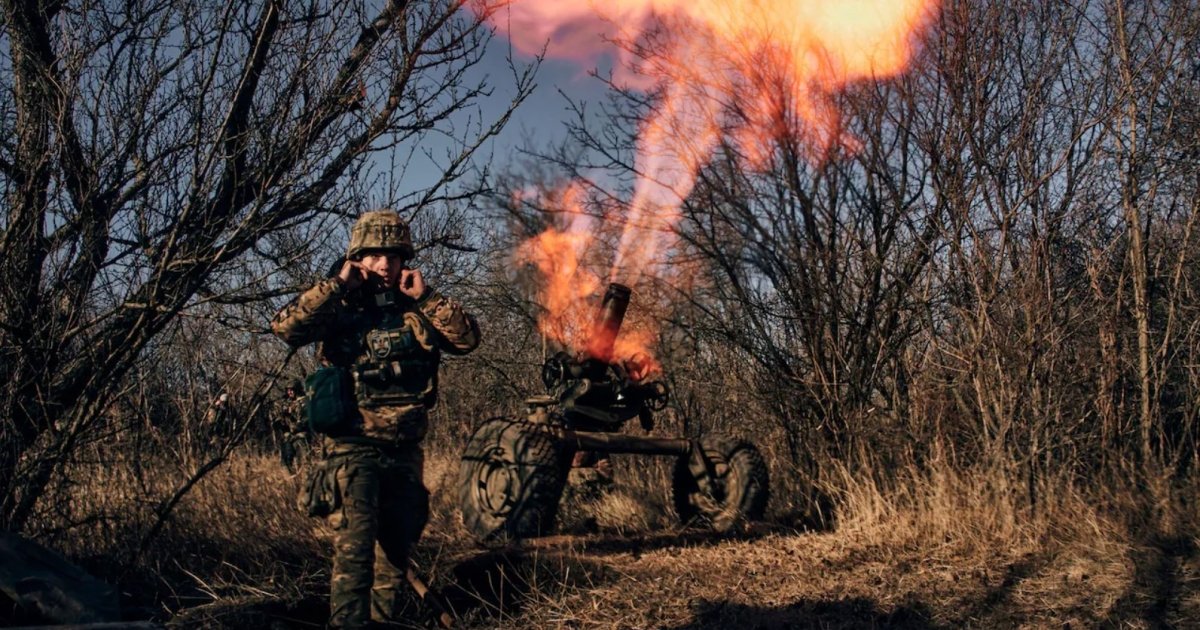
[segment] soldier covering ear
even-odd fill
[[[323,279],[274,316],[272,330],[293,347],[317,342],[319,358],[324,367],[344,371],[351,390],[349,421],[331,431],[328,455],[322,469],[341,501],[329,516],[335,535],[330,604],[332,627],[361,627],[373,621],[392,621],[399,585],[404,582],[409,552],[425,528],[428,512],[428,494],[422,481],[423,455],[420,444],[427,430],[428,412],[437,402],[440,353],[465,354],[479,345],[480,332],[476,321],[457,303],[427,285],[420,271],[409,267],[414,254],[409,227],[395,211],[367,211],[354,225],[345,258]],[[309,484],[317,489],[327,484]]]

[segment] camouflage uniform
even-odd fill
[[[423,454],[419,443],[427,431],[427,412],[437,400],[437,368],[441,351],[457,354],[469,352],[478,346],[480,335],[476,321],[455,302],[428,288],[417,301],[395,290],[373,292],[365,287],[351,291],[334,277],[318,282],[274,318],[271,329],[293,347],[317,341],[321,363],[352,368],[360,417],[354,427],[335,438],[327,453],[325,472],[333,478],[342,503],[328,518],[335,532],[330,625],[337,627],[355,627],[392,618],[397,588],[404,581],[409,551],[419,538],[428,518],[428,493],[422,481]],[[365,214],[352,233],[349,259],[364,250],[385,249],[371,246],[372,239],[359,233],[360,226],[375,219],[387,226],[402,225],[402,245],[408,242],[407,228],[393,212]],[[387,379],[379,380],[380,370],[391,370]]]
[[[308,441],[307,423],[303,413],[305,397],[294,394],[303,391],[303,385],[296,383],[288,387],[288,396],[274,402],[271,412],[271,430],[278,440],[281,462],[289,472],[295,472],[295,461],[298,454],[304,450]]]

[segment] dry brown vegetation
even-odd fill
[[[666,461],[619,458],[617,486],[607,496],[564,504],[563,534],[498,551],[476,547],[457,520],[454,489],[457,452],[483,418],[522,413],[522,399],[541,392],[534,278],[510,258],[516,244],[559,220],[547,194],[567,179],[593,175],[588,210],[613,219],[632,182],[632,134],[654,100],[617,90],[600,119],[582,117],[565,146],[533,150],[499,177],[462,186],[463,161],[495,128],[438,129],[459,140],[442,183],[405,197],[372,150],[402,152],[480,93],[459,73],[484,51],[479,22],[454,12],[460,3],[388,3],[378,16],[344,12],[222,14],[212,5],[175,17],[171,3],[125,3],[171,33],[193,18],[211,34],[183,53],[197,92],[170,91],[181,68],[157,56],[150,91],[99,89],[142,63],[155,39],[145,26],[121,48],[122,20],[91,20],[79,3],[4,2],[0,56],[0,323],[0,523],[57,549],[121,588],[128,615],[199,627],[316,626],[324,622],[329,543],[321,524],[294,509],[295,479],[277,463],[269,418],[279,379],[299,376],[313,365],[263,334],[269,314],[323,271],[339,250],[342,216],[373,205],[394,204],[413,218],[421,269],[482,319],[486,342],[475,354],[448,362],[427,448],[434,514],[416,560],[469,627],[1187,627],[1200,617],[1197,432],[1200,415],[1200,6],[1194,1],[946,0],[911,73],[887,82],[856,85],[839,97],[847,127],[864,145],[815,165],[806,162],[805,130],[783,119],[769,160],[749,162],[730,144],[711,157],[682,210],[675,274],[638,284],[628,326],[660,322],[658,351],[674,398],[655,433],[691,437],[720,430],[758,443],[772,470],[768,521],[730,538],[679,528],[669,507]],[[414,32],[431,33],[435,64],[414,66],[404,50]],[[233,409],[216,423],[208,407],[219,393],[230,393]],[[278,44],[280,54],[246,55],[254,41]],[[387,109],[389,85],[403,93],[402,107]],[[376,51],[357,66],[353,42]],[[237,43],[224,50],[210,43],[221,33]],[[729,94],[730,125],[743,114]],[[519,74],[518,102],[532,85]],[[653,56],[652,40],[630,50]],[[133,138],[112,154],[112,137]]]
[[[1045,491],[1046,508],[1032,512],[986,475],[911,469],[900,491],[884,492],[860,475],[843,469],[836,531],[804,531],[779,524],[780,514],[732,538],[678,526],[666,507],[664,471],[618,459],[618,482],[606,495],[563,503],[562,534],[496,550],[475,546],[457,518],[455,501],[456,453],[434,452],[428,460],[426,481],[434,496],[432,520],[416,560],[466,628],[625,628],[1094,627],[1187,627],[1200,611],[1199,561],[1194,534],[1145,536],[1147,524],[1130,519],[1143,508],[1129,485],[1104,498],[1066,485]],[[179,627],[320,627],[324,620],[330,538],[321,521],[304,517],[292,506],[299,477],[289,476],[272,456],[246,449],[204,479],[176,508],[171,521],[151,545],[138,552],[132,542],[153,516],[137,495],[112,490],[132,486],[139,473],[122,466],[92,467],[89,481],[71,490],[80,513],[119,512],[119,520],[75,527],[68,536],[48,538],[95,573],[122,584],[127,605],[142,606],[140,615],[171,619]],[[1196,532],[1196,515],[1184,505],[1163,506],[1175,532]],[[414,601],[408,610],[415,623],[429,623],[429,609]]]

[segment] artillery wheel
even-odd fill
[[[769,479],[767,467],[759,451],[749,442],[727,436],[715,435],[700,439],[698,452],[694,446],[692,454],[678,458],[674,469],[672,484],[673,504],[682,523],[707,523],[720,532],[727,532],[745,521],[762,520],[769,496]]]
[[[487,421],[477,429],[469,441],[461,461],[459,479],[460,502],[464,525],[480,540],[491,543],[503,543],[509,540],[538,536],[548,533],[553,526],[567,471],[563,450],[557,440],[537,424],[498,417]]]

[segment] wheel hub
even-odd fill
[[[486,512],[493,516],[504,516],[510,511],[513,505],[512,497],[516,477],[511,465],[493,453],[487,459],[484,465],[480,467],[477,486],[478,503]]]

